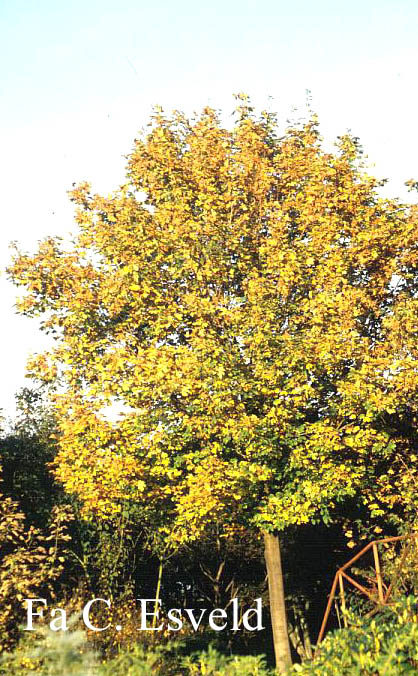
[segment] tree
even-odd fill
[[[45,239],[34,256],[17,253],[10,271],[16,283],[26,286],[27,294],[18,304],[22,314],[43,316],[43,328],[56,337],[56,348],[32,361],[30,372],[60,385],[53,399],[60,426],[56,473],[67,489],[80,495],[86,508],[104,516],[130,510],[174,543],[199,539],[213,521],[227,532],[241,525],[264,534],[271,592],[275,651],[278,666],[283,670],[290,660],[277,534],[290,525],[329,519],[332,506],[348,497],[361,496],[393,452],[395,444],[379,421],[383,412],[407,405],[417,386],[416,347],[413,337],[417,318],[416,241],[417,209],[378,196],[379,182],[364,172],[357,139],[341,136],[335,154],[323,151],[316,118],[288,128],[281,136],[275,115],[256,115],[244,96],[233,129],[224,129],[216,112],[208,108],[192,120],[177,112],[168,118],[158,109],[128,158],[127,183],[107,198],[92,193],[87,182],[73,188],[79,232],[70,251],[56,238]],[[123,404],[122,412],[113,422],[105,415],[106,406]]]
[[[41,527],[48,520],[54,506],[63,502],[63,488],[54,478],[49,468],[55,454],[56,448],[54,437],[55,427],[53,418],[43,403],[44,395],[38,391],[23,388],[16,396],[17,417],[0,432],[0,464],[2,468],[2,493],[18,502],[28,522],[33,525]]]

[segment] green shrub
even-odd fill
[[[197,653],[183,660],[183,666],[187,675],[222,676],[266,676],[271,672],[267,670],[266,664],[263,656],[226,656],[221,654],[212,648],[205,652]]]
[[[124,652],[102,665],[99,672],[100,676],[222,676],[267,676],[272,672],[267,671],[264,658],[260,656],[226,656],[211,648],[206,651],[197,652],[187,657],[181,657],[178,649],[180,645],[175,644],[171,647],[157,648],[153,650],[147,650],[138,644],[132,650]]]
[[[407,676],[418,675],[418,600],[414,597],[402,599],[392,606],[388,607],[373,618],[355,621],[351,626],[334,632],[325,638],[321,646],[320,653],[312,662],[294,666],[290,673],[300,676]]]
[[[9,654],[4,654],[0,660],[0,676],[27,676],[31,675],[48,676],[96,676],[98,664],[96,657],[87,642],[84,631],[54,632],[46,628],[42,628],[34,634],[23,638],[13,652]]]
[[[178,661],[175,656],[175,652],[163,647],[156,646],[154,649],[148,648],[140,644],[136,644],[129,650],[121,651],[119,655],[101,665],[99,672],[100,676],[168,676],[180,674],[178,666]]]
[[[42,676],[269,676],[276,672],[269,671],[263,656],[226,656],[213,648],[184,657],[182,653],[185,646],[180,642],[146,648],[138,643],[103,663],[91,649],[83,631],[54,632],[44,629],[34,635],[27,637],[12,654],[4,655],[0,663],[0,676],[20,676],[34,674]],[[361,619],[350,616],[350,627],[329,634],[321,645],[320,653],[313,661],[293,666],[289,673],[298,676],[413,676],[418,674],[418,598],[408,597],[387,608],[373,618]]]

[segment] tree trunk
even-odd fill
[[[284,673],[292,664],[287,625],[283,579],[280,551],[279,540],[277,536],[271,533],[264,532],[265,554],[265,558],[268,580],[270,610],[276,666],[279,671]]]
[[[161,585],[163,569],[163,562],[160,558],[159,565],[157,586],[156,591],[154,609],[154,614],[152,622],[152,629],[155,629],[157,624],[157,616],[159,605]]]

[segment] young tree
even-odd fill
[[[61,383],[54,397],[60,428],[56,473],[67,488],[82,497],[86,508],[104,516],[130,508],[174,543],[199,538],[214,520],[228,530],[237,525],[255,529],[265,537],[276,660],[282,670],[290,661],[278,535],[289,525],[327,519],[334,503],[363,492],[394,449],[388,433],[377,422],[382,413],[407,404],[417,385],[417,357],[413,334],[417,317],[416,282],[416,208],[378,197],[379,182],[363,172],[356,138],[340,137],[335,155],[323,151],[315,117],[280,134],[274,114],[256,116],[245,99],[238,109],[234,129],[224,129],[216,112],[208,108],[192,121],[179,112],[168,118],[158,109],[128,158],[127,183],[107,198],[93,194],[86,182],[73,189],[79,233],[70,252],[55,238],[44,240],[34,256],[17,253],[11,271],[12,278],[28,290],[18,307],[23,314],[43,316],[43,328],[56,336],[56,348],[32,361],[31,373]],[[112,423],[104,414],[107,405],[123,404],[123,413]]]

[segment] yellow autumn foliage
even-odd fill
[[[177,542],[199,537],[209,522],[241,523],[268,530],[327,517],[330,508],[345,497],[366,494],[382,461],[386,462],[397,449],[382,421],[386,413],[409,408],[417,392],[417,207],[379,196],[379,182],[364,171],[358,142],[348,135],[340,138],[334,153],[323,151],[316,118],[282,130],[273,114],[256,115],[245,101],[237,110],[233,128],[226,128],[215,111],[208,108],[192,119],[158,110],[128,157],[126,184],[107,197],[98,195],[84,182],[71,191],[79,231],[70,251],[54,238],[43,241],[34,255],[17,252],[9,274],[26,290],[18,305],[22,314],[41,316],[44,328],[56,337],[54,349],[32,361],[31,373],[58,385],[53,401],[60,421],[59,450],[54,471],[64,485],[82,499],[86,510],[105,516],[130,509]],[[112,421],[104,413],[116,404],[123,409]]]

